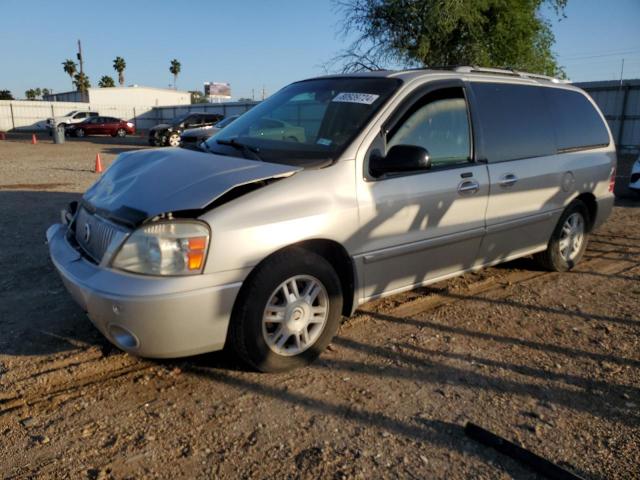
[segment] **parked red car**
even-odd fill
[[[68,134],[78,137],[83,137],[87,135],[110,135],[114,137],[124,137],[128,134],[130,135],[135,134],[135,127],[133,123],[112,117],[99,116],[90,118],[82,122],[69,127],[67,130]]]

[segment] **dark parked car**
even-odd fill
[[[214,125],[224,117],[220,114],[206,113],[191,113],[174,119],[169,123],[156,125],[149,132],[149,144],[156,146],[174,146],[176,147],[180,145],[180,135],[185,129],[196,128]]]
[[[241,115],[232,115],[221,120],[213,126],[208,126],[196,128],[188,129],[183,132],[180,137],[180,143],[183,148],[198,150],[201,143],[217,133],[238,118]]]
[[[122,137],[135,134],[135,126],[132,122],[128,122],[114,117],[98,116],[89,118],[79,124],[73,125],[67,128],[68,135],[79,137],[83,137],[89,135],[108,135]]]

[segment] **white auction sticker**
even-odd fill
[[[366,93],[342,92],[335,96],[332,101],[337,102],[356,103],[369,105],[379,98],[379,95]]]

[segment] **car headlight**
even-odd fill
[[[153,275],[189,275],[202,273],[206,257],[210,236],[209,228],[204,223],[188,221],[172,221],[155,223],[143,226],[131,234],[113,260],[112,267],[130,272]]]

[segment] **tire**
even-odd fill
[[[175,133],[171,133],[168,138],[167,140],[167,144],[172,147],[178,147],[180,144],[180,138],[179,134]]]
[[[115,136],[122,138],[126,137],[127,133],[125,129],[121,128],[117,130]]]
[[[85,136],[85,132],[84,129],[80,128],[79,128],[75,130],[75,136],[79,138],[81,138]]]
[[[588,241],[588,235],[590,220],[585,204],[579,200],[574,200],[565,210],[561,216],[551,236],[546,250],[534,255],[535,260],[546,270],[561,272],[569,271],[579,262],[585,252]]]
[[[328,345],[338,329],[341,317],[343,298],[339,278],[330,263],[321,256],[300,248],[291,248],[275,254],[258,266],[245,282],[235,304],[230,325],[228,343],[245,362],[262,372],[282,372],[307,365],[317,358]],[[289,292],[289,301],[285,301],[285,293]]]

